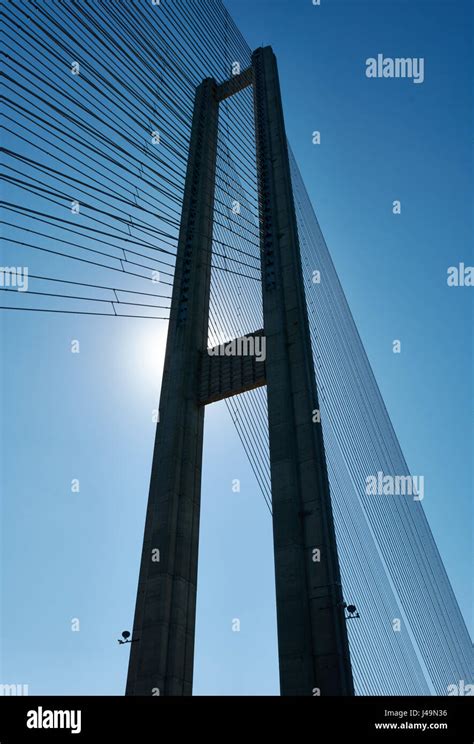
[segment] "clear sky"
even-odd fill
[[[472,500],[472,288],[446,287],[446,269],[461,262],[472,265],[472,159],[470,150],[472,66],[468,2],[421,0],[367,2],[324,0],[316,7],[308,0],[227,0],[227,6],[251,47],[271,43],[278,57],[288,135],[411,472],[425,475],[424,507],[463,613],[471,628]],[[159,395],[166,326],[161,322],[3,313],[0,321],[2,365],[2,643],[1,683],[30,684],[30,694],[123,694],[129,650],[116,644],[122,630],[131,629],[154,434],[152,417]],[[195,676],[195,693],[278,694],[276,635],[270,518],[223,403],[207,408]],[[365,78],[365,60],[380,53],[393,57],[425,58],[425,82]],[[312,131],[321,131],[321,145],[312,145]],[[392,354],[393,339],[401,340],[401,354]],[[234,477],[241,479],[241,493],[231,491]],[[392,214],[392,201],[401,201],[401,215]],[[70,353],[73,339],[80,340],[80,354]],[[73,478],[80,479],[80,493],[70,492]],[[241,632],[232,632],[232,620],[241,619]],[[78,633],[70,628],[74,617],[81,621]]]

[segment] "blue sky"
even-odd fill
[[[324,0],[316,7],[308,0],[228,0],[227,6],[251,47],[272,43],[279,63],[287,132],[410,469],[425,476],[424,507],[466,621],[471,624],[472,515],[472,288],[447,288],[446,269],[462,261],[472,265],[472,157],[470,152],[472,68],[467,2],[339,2]],[[159,396],[165,326],[160,322],[3,313],[0,325],[2,336],[2,508],[4,573],[2,591],[2,682],[29,684],[31,694],[123,694],[129,650],[115,642],[122,630],[131,628],[154,433],[152,414]],[[278,694],[271,522],[223,403],[207,408],[195,676],[195,693]],[[366,79],[365,59],[377,55],[425,58],[425,81],[417,86],[409,80]],[[392,354],[392,340],[401,339],[402,353]],[[401,215],[392,215],[392,201],[401,200]],[[312,145],[312,131],[321,131],[321,145]],[[80,354],[71,354],[71,340],[80,340]],[[71,479],[80,479],[80,493],[71,493]],[[241,479],[241,493],[232,492],[232,479]],[[232,619],[241,619],[241,633],[232,632]],[[80,619],[80,632],[71,631],[72,618]]]

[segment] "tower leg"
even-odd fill
[[[255,111],[258,161],[264,326],[267,343],[266,373],[268,398],[270,453],[280,681],[282,695],[353,695],[353,687],[336,543],[321,425],[313,422],[313,411],[319,408],[303,280],[287,145],[276,61],[270,46],[258,50],[253,54]]]
[[[192,691],[197,575],[204,408],[198,404],[199,356],[207,345],[214,196],[217,142],[218,110],[215,80],[207,79],[197,88],[177,256],[160,404],[160,419],[157,429],[133,631],[130,659],[126,695],[190,695]]]

